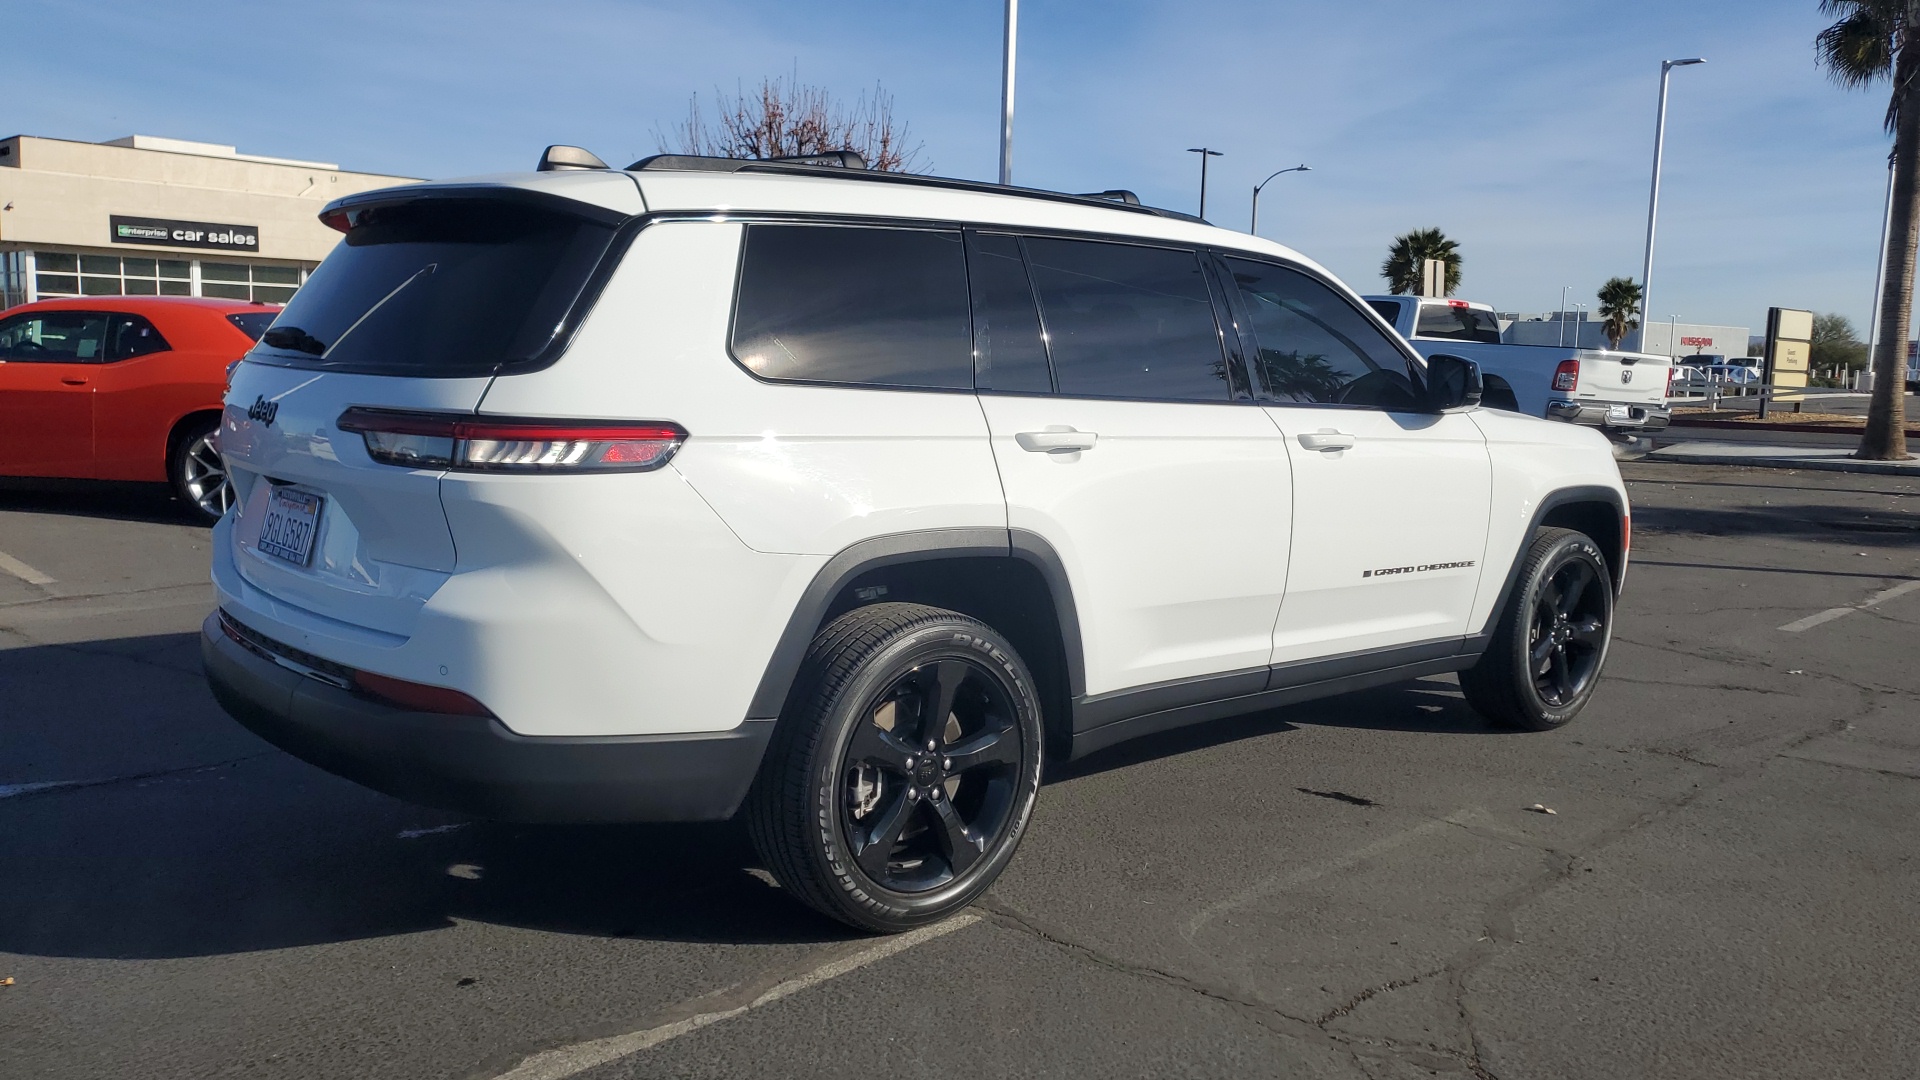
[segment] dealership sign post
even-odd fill
[[[110,239],[112,243],[219,250],[258,252],[259,248],[259,231],[256,226],[173,220],[117,215],[110,215]]]
[[[1774,391],[1763,391],[1759,404],[1759,416],[1767,417],[1769,406],[1769,394],[1783,387],[1802,388],[1808,386],[1813,318],[1812,311],[1777,308],[1769,309],[1765,351],[1765,381]],[[1800,412],[1804,394],[1793,394],[1793,411]]]

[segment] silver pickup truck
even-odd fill
[[[1608,350],[1503,343],[1496,315],[1488,305],[1456,300],[1394,295],[1365,297],[1366,302],[1423,355],[1452,354],[1474,361],[1481,369],[1487,405],[1597,428],[1619,441],[1665,429],[1669,422],[1668,391],[1673,365],[1668,357]]]

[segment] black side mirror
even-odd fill
[[[1477,407],[1481,402],[1483,393],[1482,379],[1477,365],[1474,361],[1454,355],[1440,354],[1427,358],[1427,407],[1434,412]]]

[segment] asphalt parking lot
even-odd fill
[[[1911,1077],[1920,1058],[1920,663],[1920,479],[1630,463],[1636,555],[1604,684],[1581,720],[1554,734],[1489,730],[1444,678],[1231,720],[1122,747],[1058,771],[1012,869],[970,915],[903,939],[859,939],[783,899],[734,828],[527,828],[483,823],[410,807],[333,778],[267,747],[221,714],[200,678],[196,631],[208,608],[207,535],[149,493],[0,494],[0,979],[0,1074],[25,1077],[933,1077],[1009,1075],[1419,1077]]]

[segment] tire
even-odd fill
[[[219,426],[218,416],[190,423],[172,440],[167,466],[169,479],[176,494],[198,518],[207,523],[217,521],[231,505],[233,491],[215,440]]]
[[[915,604],[885,603],[856,609],[837,618],[814,638],[744,809],[750,835],[767,868],[786,890],[817,911],[863,931],[895,933],[941,920],[967,906],[991,885],[1014,854],[1037,798],[1043,753],[1041,713],[1031,674],[1009,643],[988,626],[959,613]],[[941,713],[941,722],[925,726],[921,717]]]
[[[1499,383],[1485,387],[1481,404],[1486,408],[1512,412],[1520,412],[1516,397],[1510,387],[1503,383]]]
[[[1603,551],[1586,534],[1562,528],[1543,528],[1535,534],[1522,564],[1520,575],[1488,648],[1476,665],[1459,676],[1468,704],[1498,726],[1544,732],[1567,724],[1582,710],[1596,686],[1611,638],[1614,593]]]

